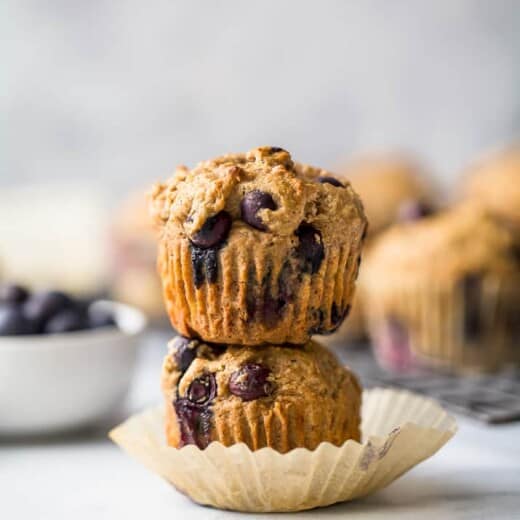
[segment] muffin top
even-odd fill
[[[365,264],[365,283],[376,286],[381,276],[388,280],[394,279],[400,283],[415,278],[433,277],[440,282],[448,282],[463,277],[467,274],[478,274],[493,273],[506,276],[519,273],[520,261],[520,249],[510,228],[479,205],[467,203],[431,217],[414,222],[405,223],[388,230],[376,241]]]
[[[302,223],[319,230],[324,244],[344,243],[349,233],[363,234],[366,223],[361,202],[349,183],[338,179],[324,170],[294,163],[288,151],[275,147],[260,147],[243,154],[230,154],[200,163],[191,170],[183,166],[178,167],[170,180],[156,185],[151,193],[153,217],[166,235],[187,237],[199,247],[212,247],[238,229],[256,233],[260,240],[267,240],[270,235],[293,237]]]
[[[516,225],[520,227],[520,143],[493,153],[482,159],[469,168],[466,181],[466,193],[470,198],[478,201],[495,213],[509,219]]]
[[[399,218],[399,214],[404,204],[418,203],[425,210],[430,210],[434,197],[422,174],[422,168],[412,160],[400,155],[393,155],[368,156],[358,159],[347,165],[343,175],[349,179],[362,200],[369,223],[369,233],[373,234],[381,231],[391,225]]]
[[[361,388],[355,375],[341,365],[330,351],[312,340],[299,347],[283,346],[271,346],[257,347],[217,345],[179,336],[170,341],[169,352],[164,361],[161,382],[166,401],[174,404],[177,414],[182,445],[194,443],[202,447],[207,446],[209,428],[197,429],[196,424],[190,424],[191,414],[184,412],[196,409],[198,419],[213,416],[216,421],[231,421],[236,409],[240,409],[251,418],[256,415],[259,421],[264,413],[268,414],[277,409],[293,406],[306,407],[309,413],[315,413],[319,410],[328,411],[340,407],[337,414],[350,413],[353,427],[358,425]]]

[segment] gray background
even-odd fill
[[[460,168],[482,150],[520,134],[520,2],[512,0],[358,1],[161,1],[21,1],[3,1],[1,60],[5,75],[0,96],[5,148],[0,165],[0,185],[57,179],[88,179],[116,193],[167,175],[178,162],[190,164],[226,151],[237,151],[268,143],[288,148],[301,161],[333,167],[355,152],[393,148],[410,150],[430,164],[445,186],[454,180]]]

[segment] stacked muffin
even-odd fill
[[[300,446],[313,449],[324,440],[340,446],[346,439],[359,439],[361,389],[355,375],[341,366],[332,354],[311,339],[311,335],[332,333],[342,324],[351,306],[366,223],[361,203],[350,185],[319,169],[294,163],[286,150],[267,146],[242,154],[227,155],[199,164],[192,170],[180,166],[168,182],[157,185],[152,194],[152,211],[161,231],[158,262],[168,316],[181,336],[173,339],[163,365],[162,386],[166,407],[167,442],[175,448],[194,443],[202,449],[215,439],[227,446],[242,441],[254,450],[267,446],[283,453]]]

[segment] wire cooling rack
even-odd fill
[[[510,370],[492,375],[482,375],[460,376],[423,372],[419,374],[404,375],[388,373],[379,368],[371,354],[370,347],[364,343],[334,349],[341,360],[357,372],[360,377],[364,387],[385,386],[399,387],[435,398],[452,411],[472,417],[487,423],[496,424],[520,420],[520,370]]]

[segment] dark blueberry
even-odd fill
[[[204,249],[191,244],[191,258],[193,274],[193,280],[196,288],[200,288],[206,279],[210,283],[216,283],[218,276],[218,250],[214,248]]]
[[[21,286],[14,284],[4,284],[0,286],[0,303],[22,303],[29,297],[29,293],[26,289]]]
[[[191,364],[195,358],[197,353],[196,343],[189,339],[181,336],[179,336],[174,340],[173,349],[173,355],[175,362],[177,366],[181,372],[185,372]]]
[[[433,214],[433,208],[427,204],[423,202],[416,200],[409,200],[402,203],[399,208],[398,213],[398,221],[415,221],[430,215]]]
[[[480,305],[481,293],[481,277],[477,274],[470,274],[463,278],[459,283],[459,287],[461,288],[464,300],[464,305],[463,328],[464,334],[467,340],[472,341],[478,340],[483,331],[483,322]]]
[[[187,390],[187,397],[192,405],[201,406],[205,405],[215,398],[217,391],[217,387],[214,375],[210,373],[206,373],[192,381]]]
[[[230,392],[245,401],[249,401],[270,395],[274,390],[273,383],[267,380],[271,372],[268,368],[262,365],[254,363],[247,363],[231,374],[229,382],[229,388]]]
[[[261,284],[257,283],[254,270],[250,270],[248,274],[248,279],[246,301],[247,310],[249,319],[255,319],[264,323],[269,327],[274,327],[282,316],[283,309],[286,305],[287,301],[281,293],[277,296],[273,296],[271,292],[271,284],[272,274],[270,269],[263,278]]]
[[[341,182],[337,179],[333,177],[325,176],[321,176],[316,179],[318,183],[322,184],[327,183],[325,184],[330,184],[336,187],[344,187],[343,183]]]
[[[112,312],[106,309],[93,305],[88,308],[88,326],[93,329],[107,327],[113,327],[117,325],[115,318]]]
[[[212,412],[209,408],[205,407],[194,406],[187,398],[181,398],[174,401],[174,406],[180,430],[180,447],[191,444],[197,445],[201,450],[205,448],[209,445],[211,438],[211,432]]]
[[[267,226],[262,221],[258,215],[258,212],[262,209],[276,210],[277,206],[270,194],[259,190],[253,190],[245,195],[241,202],[240,208],[241,210],[241,219],[254,228],[263,231],[267,231]]]
[[[275,153],[284,152],[288,153],[282,148],[278,147],[270,147],[269,150],[269,152],[274,154]]]
[[[22,308],[16,305],[8,304],[0,305],[0,336],[21,335],[31,334],[35,332],[34,328],[31,321],[27,319],[23,313]]]
[[[69,332],[83,330],[88,328],[88,322],[85,314],[78,310],[73,308],[65,309],[57,313],[48,320],[44,325],[43,332],[49,334]]]
[[[247,303],[248,316],[252,319],[255,319],[264,323],[269,327],[274,327],[281,318],[283,309],[286,303],[282,298],[274,298],[269,294],[267,294],[262,297],[253,297],[252,299],[248,298]]]
[[[302,260],[303,264],[302,269],[306,272],[310,272],[312,275],[318,272],[325,255],[321,235],[319,231],[311,225],[303,221],[295,232],[299,239],[299,244],[296,250],[297,256]]]
[[[42,329],[44,326],[46,321],[62,310],[73,306],[73,302],[68,296],[61,292],[55,291],[46,291],[33,294],[24,304],[24,312],[27,318],[33,322],[38,329]]]
[[[221,211],[212,217],[208,218],[202,227],[192,238],[192,243],[201,248],[205,249],[217,246],[219,244],[225,241],[229,233],[232,223],[232,219],[229,213],[225,211]]]

